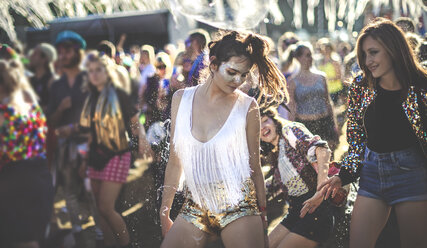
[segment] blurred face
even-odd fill
[[[238,87],[242,85],[246,79],[249,73],[250,69],[252,65],[249,59],[245,57],[241,57],[233,56],[226,62],[221,63],[217,70],[213,72],[213,76],[214,82],[216,82],[218,86],[222,90],[227,93],[231,93],[235,91]]]
[[[183,65],[182,65],[184,73],[185,72],[190,72],[190,71],[192,67],[193,61],[189,58],[185,58],[183,61]]]
[[[107,83],[108,79],[108,74],[106,68],[99,62],[90,62],[87,67],[89,79],[90,83],[98,89],[102,89],[103,86]]]
[[[166,65],[162,64],[158,64],[157,66],[156,64],[157,74],[161,77],[159,78],[164,78],[166,75]]]
[[[58,54],[58,60],[60,64],[61,67],[66,68],[72,68],[78,66],[80,62],[79,60],[79,56],[77,53],[76,49],[75,49],[71,46],[62,46],[60,45],[57,50]]]
[[[276,131],[276,125],[272,119],[266,115],[263,115],[261,119],[261,140],[268,143],[273,143],[277,140],[278,136],[277,132]]]
[[[197,52],[201,50],[201,46],[200,45],[196,39],[195,39],[191,41],[191,49],[193,52]]]
[[[331,46],[330,48],[328,45],[323,45],[321,49],[322,54],[326,55],[330,55],[332,52]]]
[[[368,69],[372,74],[374,78],[379,78],[383,76],[393,72],[392,62],[391,58],[383,46],[373,38],[369,36],[364,39],[362,46],[363,52],[365,55],[365,63]]]
[[[141,54],[140,59],[140,63],[146,65],[150,63],[148,52],[144,51],[142,51]]]
[[[36,47],[32,52],[30,55],[29,60],[29,64],[30,68],[35,68],[39,66],[44,66],[46,62],[47,59],[43,57],[41,50],[40,51],[39,47]]]
[[[301,65],[302,68],[304,69],[308,69],[312,66],[313,60],[311,50],[307,48],[303,48],[303,50],[301,56],[297,58],[297,59]]]

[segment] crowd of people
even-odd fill
[[[132,247],[129,230],[114,205],[136,159],[151,159],[156,165],[155,185],[162,193],[156,204],[163,238],[161,247],[204,247],[212,238],[219,237],[225,247],[317,247],[330,238],[336,222],[333,209],[345,205],[347,191],[344,186],[359,180],[358,194],[352,214],[349,239],[350,247],[374,247],[393,209],[397,217],[401,247],[425,247],[427,243],[427,104],[427,40],[418,35],[413,21],[408,18],[399,18],[394,22],[378,17],[363,28],[355,45],[323,37],[312,43],[300,39],[295,33],[287,32],[280,37],[277,44],[268,37],[257,34],[232,31],[219,31],[212,36],[200,29],[193,31],[184,42],[182,51],[176,43],[157,48],[148,44],[124,48],[125,34],[116,46],[109,41],[100,41],[97,47],[88,49],[85,39],[74,31],[66,30],[59,33],[52,44],[40,43],[25,56],[18,48],[2,43],[0,53],[0,247],[39,248],[41,242],[49,236],[48,226],[51,218],[56,188],[62,187],[77,248],[82,228],[79,199],[84,177],[89,179],[91,191],[84,196],[92,206],[100,247]],[[288,203],[287,216],[269,233],[269,203],[278,198]],[[340,136],[347,134],[348,150],[342,158],[336,154]],[[183,203],[175,220],[171,218],[177,191],[182,192]]]

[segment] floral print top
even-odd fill
[[[311,164],[317,161],[315,153],[316,147],[324,147],[328,148],[327,142],[322,140],[318,135],[313,135],[303,124],[295,122],[287,121],[282,130],[282,136],[279,141],[279,150],[277,164],[271,165],[274,171],[273,178],[267,185],[267,189],[270,194],[276,195],[281,192],[273,192],[280,188],[280,191],[285,192],[291,196],[300,196],[308,192],[316,189],[317,183],[317,174],[316,169]]]

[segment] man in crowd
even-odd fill
[[[185,42],[187,56],[193,61],[191,69],[188,76],[188,86],[193,86],[198,84],[199,75],[200,71],[206,67],[206,60],[208,55],[204,51],[209,40],[209,34],[204,30],[199,29],[189,35],[189,36]]]
[[[30,70],[34,73],[32,77],[30,77],[30,82],[32,86],[37,94],[39,98],[39,103],[42,108],[46,110],[48,104],[49,94],[49,90],[55,78],[54,75],[53,63],[56,59],[57,55],[55,48],[51,45],[47,43],[41,43],[34,48],[31,53],[29,59],[29,66]]]
[[[58,184],[62,185],[65,197],[67,210],[69,214],[72,225],[72,229],[77,247],[82,246],[83,239],[80,234],[82,229],[79,216],[80,212],[78,196],[82,191],[83,182],[79,174],[79,169],[81,164],[81,160],[77,150],[78,145],[87,141],[78,131],[78,125],[83,105],[87,96],[87,92],[82,87],[86,78],[86,74],[80,68],[80,64],[84,55],[84,50],[86,46],[85,40],[78,34],[72,31],[64,31],[58,34],[55,43],[58,55],[58,60],[62,74],[58,80],[54,82],[50,90],[48,107],[46,113],[50,127],[55,129],[55,132],[58,137],[58,144],[55,153],[55,166]]]

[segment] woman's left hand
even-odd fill
[[[264,247],[267,248],[269,247],[268,232],[268,228],[267,213],[266,211],[262,211],[261,214],[262,221],[263,225],[264,235]]]
[[[320,190],[322,191],[317,191],[311,198],[307,200],[303,203],[303,207],[300,212],[300,218],[304,218],[307,213],[308,213],[312,214],[320,205],[323,202],[324,198],[324,189]]]

